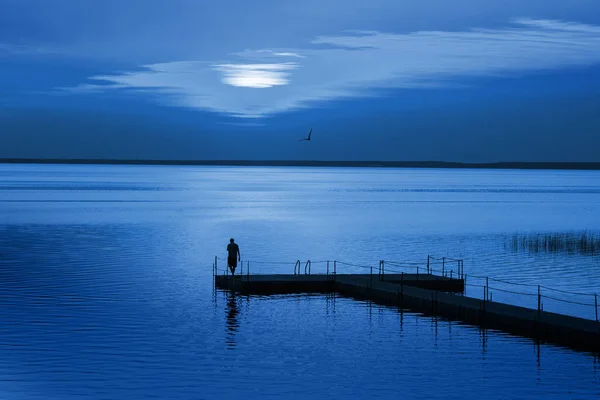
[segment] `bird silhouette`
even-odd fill
[[[311,128],[308,134],[307,138],[301,139],[297,141],[310,141],[311,139],[312,128]]]

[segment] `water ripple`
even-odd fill
[[[492,171],[487,173],[392,170],[276,169],[204,168],[89,166],[0,166],[0,176],[10,177],[12,189],[0,192],[0,359],[0,398],[20,399],[211,398],[411,398],[415,399],[596,398],[600,395],[597,357],[491,330],[335,295],[241,296],[212,289],[212,256],[223,257],[229,236],[234,236],[252,273],[292,273],[295,261],[313,259],[312,272],[325,272],[328,260],[344,260],[353,265],[337,265],[338,273],[362,272],[384,259],[426,268],[426,256],[464,258],[469,285],[483,285],[482,276],[504,281],[489,281],[494,300],[535,306],[537,299],[499,291],[512,288],[505,281],[534,286],[519,286],[519,291],[536,294],[538,284],[566,291],[600,293],[600,264],[597,256],[513,252],[504,247],[505,238],[516,230],[544,230],[584,229],[599,225],[598,178],[587,173],[558,174]],[[544,309],[592,317],[593,309],[549,300],[544,298]],[[537,178],[544,193],[525,193],[518,187],[510,194],[470,190],[475,188],[530,184],[533,189]],[[450,185],[449,198],[437,198],[436,186]],[[467,286],[467,295],[482,296],[481,286]],[[557,298],[578,299],[576,295],[553,293]],[[566,183],[589,192],[576,194]],[[403,192],[401,186],[419,189]],[[35,190],[40,185],[53,190]]]

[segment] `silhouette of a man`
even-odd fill
[[[235,243],[233,237],[232,239],[231,237],[230,242],[227,246],[228,258],[228,266],[232,274],[233,275],[234,275],[238,260],[241,260],[241,256],[239,248],[239,246]]]

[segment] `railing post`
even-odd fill
[[[444,275],[445,263],[445,257],[442,257],[442,276],[446,276]]]
[[[485,292],[486,301],[488,300],[489,288],[489,284],[488,277],[486,277],[486,281]]]
[[[370,274],[369,287],[373,286],[372,285],[373,275],[372,277],[373,273],[372,275],[373,269],[372,265],[370,268]]]
[[[240,275],[243,275],[243,262],[244,261],[240,260]]]
[[[249,261],[247,261],[247,280],[249,283]]]
[[[598,319],[598,309],[597,294],[594,294],[595,302],[595,312],[596,322],[600,321]]]
[[[214,267],[215,265],[215,270],[218,271],[217,263],[218,259],[217,255],[216,257],[215,255]]]
[[[541,307],[541,289],[539,284],[538,287],[538,321],[540,317]]]
[[[327,262],[327,277],[329,274],[329,259]]]
[[[427,273],[430,274],[430,257],[428,254],[427,259]]]
[[[453,270],[451,270],[450,275],[450,279],[452,279],[453,275]]]
[[[338,261],[334,260],[334,273],[333,271],[334,278],[334,280],[337,274],[336,267],[337,262]]]
[[[404,272],[401,272],[401,295],[403,300],[403,289],[404,285],[403,284],[404,276]]]

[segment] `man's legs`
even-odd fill
[[[236,270],[237,263],[235,259],[229,259],[228,262],[229,268],[233,277],[234,273],[235,275],[235,268]]]

